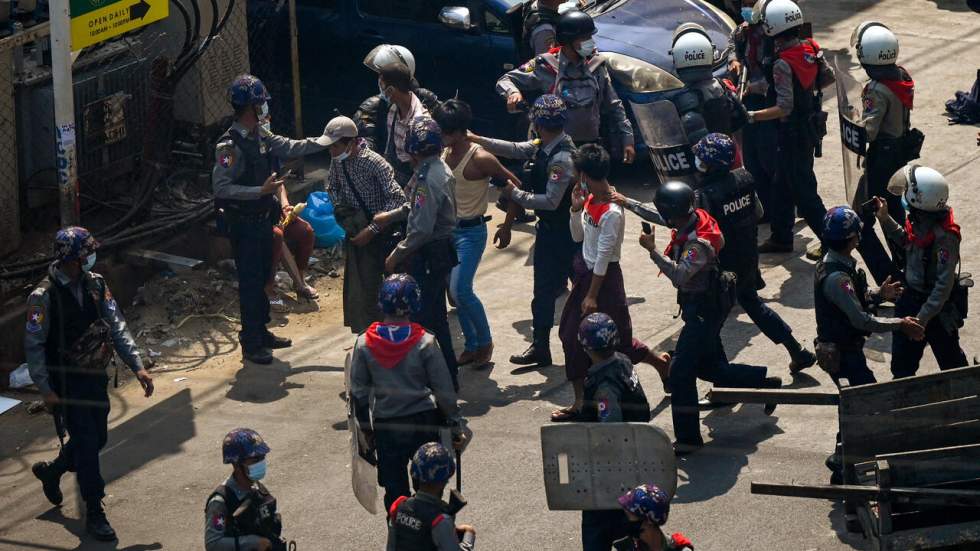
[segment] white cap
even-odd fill
[[[342,116],[331,119],[327,124],[322,135],[313,141],[322,146],[329,146],[343,138],[352,138],[357,137],[358,133],[357,127],[353,120],[348,117]]]

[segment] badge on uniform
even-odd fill
[[[866,112],[874,110],[874,103],[870,96],[865,95],[862,98],[863,107]]]
[[[217,530],[224,531],[226,523],[224,515],[219,514],[215,514],[212,518],[212,524],[213,528]]]
[[[564,175],[564,170],[561,166],[556,164],[551,166],[549,170],[549,180],[556,182]]]
[[[414,208],[420,208],[424,205],[425,201],[425,196],[426,188],[417,185],[415,193],[415,199]]]
[[[698,255],[697,250],[695,247],[691,247],[693,248],[688,249],[686,256],[686,260],[690,262],[692,262],[696,260]]]
[[[520,66],[520,70],[526,73],[533,73],[535,69],[535,61],[536,60],[532,59]]]
[[[938,261],[941,266],[947,264],[950,258],[950,253],[948,249],[944,248],[940,248],[938,251]]]
[[[229,147],[220,150],[218,154],[218,164],[222,167],[227,169],[232,167],[235,162],[235,157],[234,150]]]
[[[30,333],[36,333],[42,330],[44,318],[44,311],[42,307],[37,305],[29,307],[27,319],[26,331]]]
[[[847,279],[841,281],[840,287],[847,293],[851,295],[855,294],[852,282]]]
[[[609,416],[610,412],[609,413],[608,399],[600,399],[598,402],[598,415],[599,419],[605,419]]]
[[[105,294],[104,298],[106,307],[111,313],[115,313],[117,309],[117,303],[114,298],[110,290],[108,288],[105,290]]]

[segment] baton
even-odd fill
[[[462,451],[457,451],[456,472],[456,490],[461,493],[461,461]]]
[[[62,449],[64,446],[64,440],[66,435],[66,431],[61,406],[60,405],[53,407],[53,419],[56,431],[60,444]]]

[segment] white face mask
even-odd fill
[[[379,93],[380,97],[386,102],[390,103],[390,99],[387,93],[387,87],[382,83],[380,78],[378,82]]]
[[[581,56],[586,58],[591,56],[595,52],[596,48],[596,44],[594,39],[590,38],[584,41],[579,45],[577,49],[577,53]]]
[[[351,151],[353,144],[351,144],[344,152],[334,157],[333,156],[333,160],[339,162],[346,160],[350,157]]]
[[[94,266],[96,262],[97,258],[95,251],[92,254],[88,255],[82,264],[81,269],[86,272],[89,272]]]
[[[271,126],[270,111],[267,101],[259,106],[257,117],[258,118],[260,131],[267,134],[271,133]]]

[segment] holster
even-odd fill
[[[907,162],[920,158],[921,151],[925,137],[924,133],[916,128],[912,128],[902,137],[903,147],[903,155]]]
[[[819,106],[810,116],[808,120],[807,128],[814,146],[814,157],[822,157],[822,140],[827,134],[827,129],[828,113],[824,111]]]
[[[452,239],[448,238],[444,238],[430,242],[424,245],[419,249],[418,253],[424,263],[424,268],[427,273],[436,273],[450,270],[459,263],[457,253]]]
[[[841,350],[837,343],[827,342],[823,342],[814,338],[815,353],[819,367],[832,376],[837,375],[840,371]]]

